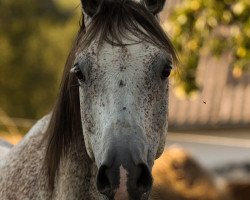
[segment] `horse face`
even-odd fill
[[[145,40],[141,40],[132,34],[122,42],[128,45],[117,46],[105,41],[99,45],[98,38],[91,43],[87,48],[79,49],[76,54],[75,64],[73,70],[78,77],[79,83],[80,105],[82,126],[86,149],[90,157],[96,164],[98,168],[97,181],[97,189],[103,194],[110,199],[146,199],[152,186],[152,180],[151,171],[154,160],[161,154],[164,148],[167,124],[168,102],[168,78],[171,68],[171,56],[155,45]],[[93,1],[82,0],[84,11],[88,15],[87,24],[91,23],[91,19],[99,9],[97,0]],[[153,14],[157,14],[161,0],[144,0],[143,2]],[[132,37],[132,41],[127,39]]]
[[[123,184],[126,189],[134,199],[140,199],[142,194],[149,191],[152,183],[151,170],[155,158],[161,154],[164,148],[167,124],[168,98],[168,76],[171,69],[171,58],[155,46],[146,42],[142,42],[121,47],[111,45],[106,43],[98,50],[96,43],[92,43],[86,51],[78,52],[76,57],[74,70],[78,69],[79,86],[82,127],[87,150],[89,155],[96,163],[99,169],[97,180],[98,190],[107,195],[116,195],[115,190],[119,191],[119,187]]]

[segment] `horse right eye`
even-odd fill
[[[80,82],[85,82],[86,79],[80,68],[77,66],[73,68],[72,71],[78,79]]]
[[[167,79],[170,75],[171,74],[172,66],[170,65],[166,65],[163,69],[162,71],[161,78],[163,80]]]

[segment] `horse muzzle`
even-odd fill
[[[148,149],[146,143],[141,134],[134,130],[133,134],[125,134],[123,129],[121,127],[119,134],[113,134],[114,137],[109,137],[105,143],[104,152],[101,164],[98,170],[97,179],[97,188],[100,193],[104,195],[110,199],[119,200],[138,200],[145,199],[152,187],[152,181],[153,183],[150,167],[148,166],[147,159]]]

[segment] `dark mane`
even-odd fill
[[[172,55],[174,62],[177,62],[177,57],[174,48],[166,34],[164,32],[155,16],[149,12],[145,6],[131,0],[103,0],[97,13],[93,17],[91,23],[86,31],[83,16],[79,31],[73,47],[68,57],[63,74],[58,97],[52,113],[51,119],[45,136],[43,141],[48,142],[47,147],[44,164],[45,170],[47,170],[50,186],[53,188],[55,176],[57,172],[61,158],[66,154],[70,146],[75,142],[76,138],[82,135],[83,138],[80,116],[79,93],[78,87],[74,86],[78,84],[76,78],[69,72],[75,59],[75,53],[80,48],[82,49],[87,48],[92,41],[98,38],[99,46],[104,42],[108,42],[114,45],[127,45],[122,42],[123,37],[129,39],[127,34],[131,33],[142,41],[145,40],[161,48]]]

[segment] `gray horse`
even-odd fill
[[[30,199],[87,200],[104,199],[131,200],[150,199],[150,191],[152,187],[152,177],[151,172],[154,160],[162,154],[164,148],[167,129],[168,97],[168,80],[173,64],[177,60],[173,46],[159,24],[157,16],[164,6],[165,0],[81,0],[84,17],[74,45],[66,62],[58,98],[52,112],[37,122],[20,143],[9,150],[6,154],[1,157],[0,168],[0,200]]]

